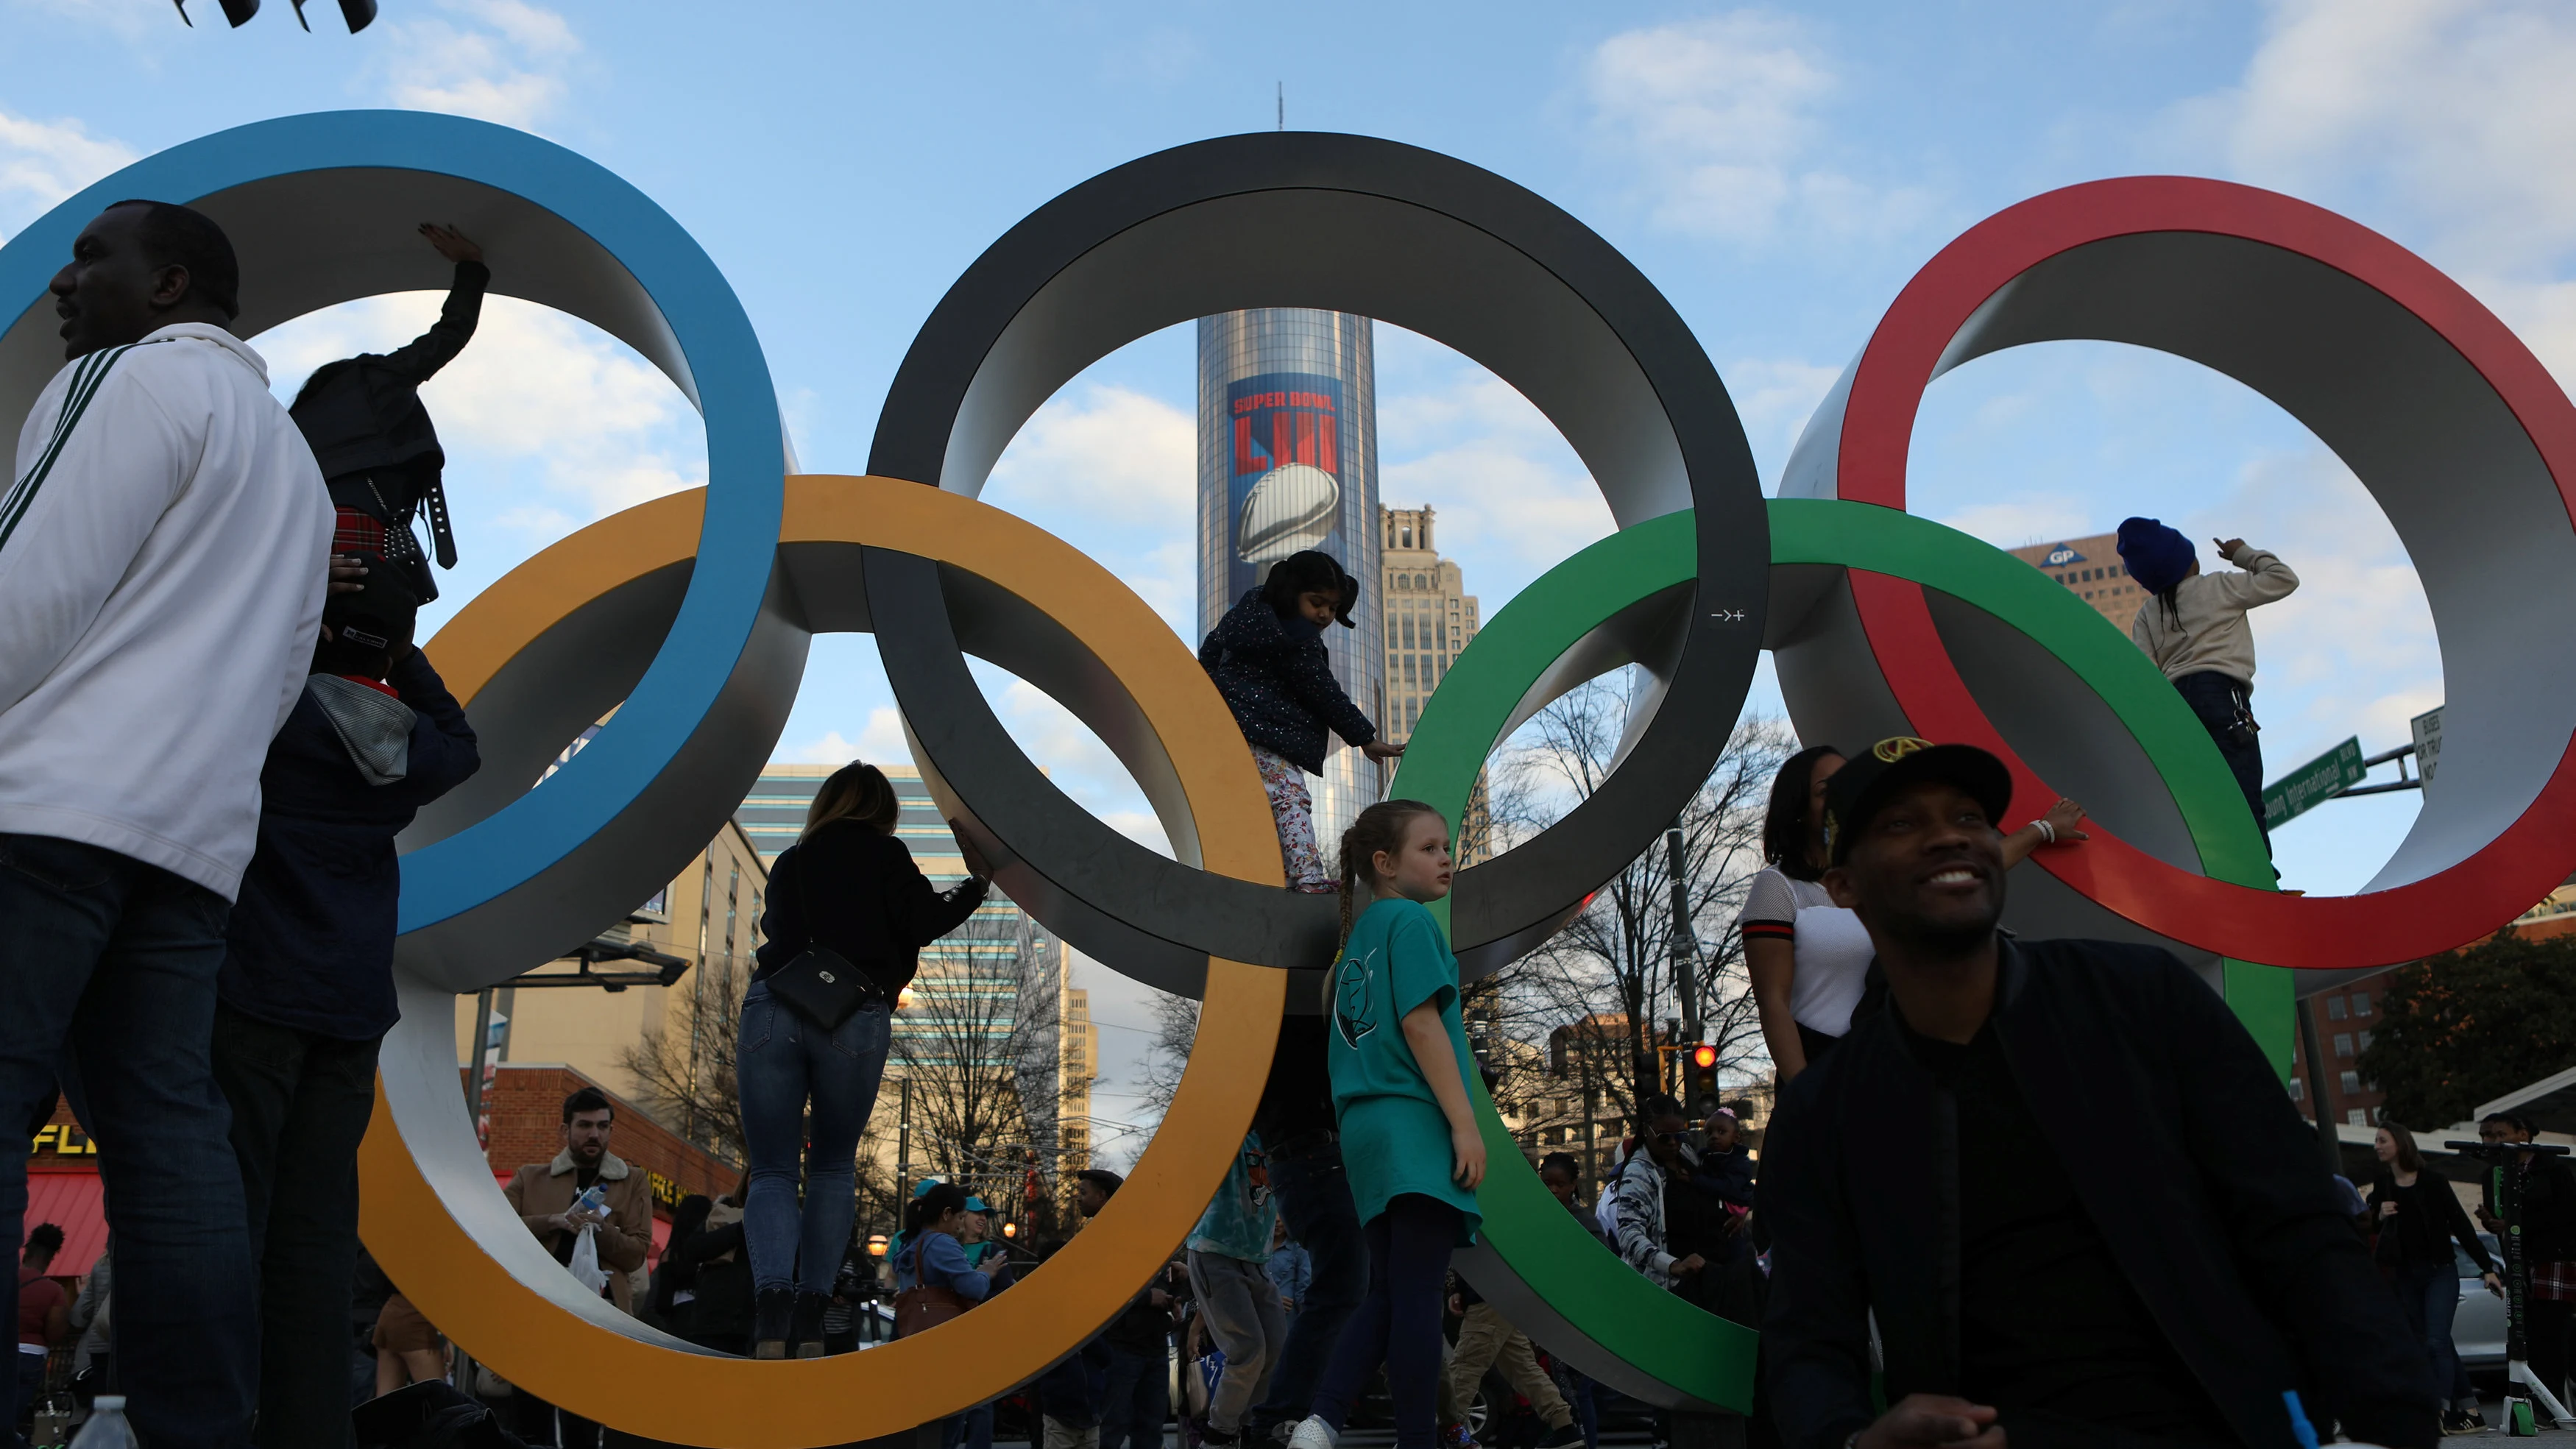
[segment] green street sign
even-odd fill
[[[2278,830],[2283,824],[2347,788],[2362,783],[2367,776],[2357,736],[2296,769],[2263,790],[2266,830]]]

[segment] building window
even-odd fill
[[[2357,1019],[2371,1016],[2371,998],[2368,992],[2355,992],[2351,997],[2353,1014]]]
[[[2370,1031],[2365,1030],[2357,1033],[2358,1047],[2365,1052],[2370,1049],[2372,1041],[2372,1035]]]
[[[2347,1020],[2347,1004],[2345,999],[2339,996],[2327,998],[2327,1015],[2334,1020]]]
[[[2346,1071],[2340,1074],[2339,1083],[2342,1091],[2346,1094],[2356,1094],[2363,1090],[2358,1072]]]
[[[2352,1036],[2347,1033],[2338,1033],[2333,1037],[2334,1055],[2345,1059],[2354,1055]]]
[[[2354,1108],[2347,1111],[2347,1120],[2350,1125],[2361,1126],[2369,1125],[2366,1110],[2358,1108]]]
[[[2304,1083],[2301,1078],[2293,1076],[2288,1083],[2288,1089],[2291,1100],[2296,1101],[2304,1100]]]

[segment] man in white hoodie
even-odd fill
[[[16,1132],[63,1075],[98,1139],[117,1247],[119,1363],[137,1430],[153,1446],[235,1446],[247,1443],[256,1391],[258,1326],[239,1181],[209,1054],[227,915],[255,846],[261,766],[270,740],[299,695],[318,634],[333,513],[310,449],[268,390],[264,362],[226,329],[237,312],[238,267],[224,233],[201,214],[165,203],[121,202],[91,221],[51,286],[70,363],[44,390],[25,424],[0,512],[0,1121]],[[15,1237],[25,1204],[24,1147],[0,1152],[0,1230]]]

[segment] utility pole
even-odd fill
[[[487,1058],[494,993],[493,988],[487,986],[478,993],[470,1068],[463,1088],[469,1127],[480,1120],[482,1102],[482,1079]]]
[[[908,1075],[900,1079],[897,1202],[898,1220],[909,1199],[911,1116],[911,1089]]]
[[[1689,916],[1684,834],[1678,822],[1666,832],[1671,915],[1671,968],[1687,1041],[1682,1045],[1698,1041],[1700,1018],[1694,974],[1697,952]]]
[[[1278,82],[1277,97],[1277,129],[1284,132],[1284,80]]]

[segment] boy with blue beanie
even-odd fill
[[[2118,527],[2118,550],[2127,572],[2152,596],[2142,605],[2131,630],[2133,641],[2153,660],[2193,709],[2226,760],[2260,829],[2264,826],[2263,771],[2257,724],[2249,709],[2256,656],[2247,610],[2286,597],[2299,586],[2297,575],[2271,552],[2252,548],[2241,539],[2213,540],[2222,557],[2244,571],[2204,576],[2189,538],[2153,518],[2131,517]]]

